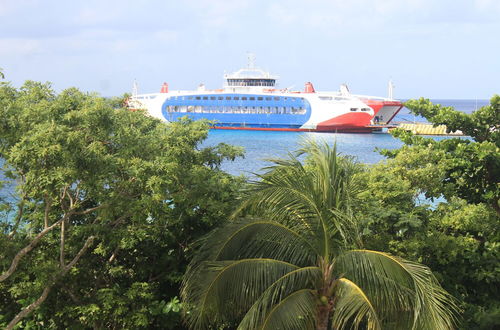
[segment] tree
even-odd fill
[[[358,226],[352,215],[353,205],[358,201],[360,183],[357,178],[359,167],[348,158],[338,156],[335,149],[324,145],[310,144],[298,153],[308,152],[307,164],[302,165],[295,155],[288,160],[277,160],[267,173],[260,176],[260,180],[252,184],[241,210],[249,210],[256,218],[239,218],[208,235],[202,243],[201,253],[194,258],[184,280],[182,296],[189,309],[185,319],[193,329],[206,328],[210,325],[238,325],[238,329],[339,329],[362,326],[371,329],[449,329],[453,327],[455,307],[454,300],[441,288],[429,269],[425,266],[378,251],[360,249],[357,234]]]
[[[399,161],[406,167],[414,185],[424,190],[428,197],[438,197],[443,196],[448,199],[454,196],[458,196],[473,204],[482,203],[489,204],[500,216],[500,186],[498,182],[500,175],[500,95],[494,95],[490,101],[490,105],[481,108],[470,115],[450,108],[432,104],[429,100],[424,99],[407,101],[405,105],[413,112],[424,117],[435,125],[446,124],[448,132],[460,130],[471,139],[454,138],[437,141],[433,139],[414,136],[409,132],[395,130],[393,134],[407,144],[402,148],[395,151],[385,151],[385,155],[393,158],[397,153],[403,153],[407,156]]]
[[[15,183],[16,200],[7,202],[3,210],[10,213],[8,221],[4,223],[0,235],[0,325],[10,329],[26,318],[24,326],[64,328],[87,327],[138,328],[175,326],[181,305],[175,297],[178,293],[180,279],[192,252],[191,242],[219,224],[228,215],[239,182],[219,169],[221,161],[241,155],[241,150],[223,144],[203,149],[197,147],[208,133],[208,123],[185,120],[167,125],[142,113],[113,108],[109,100],[71,88],[56,95],[49,85],[28,81],[18,90],[5,83],[0,86],[0,153],[4,161],[4,176]]]
[[[406,158],[406,153],[399,153],[395,158],[368,168],[362,175],[362,181],[366,186],[366,191],[362,193],[360,202],[356,204],[355,214],[362,220],[362,235],[364,246],[369,249],[375,249],[428,265],[445,290],[455,297],[463,310],[459,329],[494,329],[500,325],[499,301],[500,275],[497,262],[500,251],[500,236],[497,213],[488,205],[483,203],[473,204],[454,196],[449,200],[433,204],[422,198],[421,190],[412,186],[410,176],[399,163]],[[435,165],[428,164],[426,170],[430,172]]]
[[[462,329],[493,329],[500,326],[500,304],[499,300],[500,274],[497,263],[500,252],[500,241],[498,204],[499,192],[499,130],[500,120],[499,97],[494,95],[489,105],[471,114],[465,114],[448,107],[435,105],[424,99],[407,101],[406,105],[417,114],[424,116],[435,125],[446,124],[449,131],[460,130],[470,137],[435,139],[414,136],[409,132],[393,131],[407,144],[400,149],[383,152],[390,157],[387,161],[371,167],[362,177],[367,189],[355,211],[363,221],[363,240],[367,248],[385,251],[404,258],[423,263],[432,268],[436,276],[445,289],[457,299],[463,311]],[[424,196],[435,200],[425,200]]]

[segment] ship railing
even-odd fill
[[[353,97],[364,99],[376,100],[385,101],[399,101],[399,100],[387,98],[385,97],[376,96],[362,95],[358,95],[352,94]]]

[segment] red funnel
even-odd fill
[[[168,84],[165,82],[164,82],[161,88],[160,94],[161,93],[168,93]]]
[[[305,93],[315,93],[315,90],[312,83],[310,82],[306,82],[305,85]]]

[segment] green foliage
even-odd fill
[[[449,329],[453,327],[456,308],[454,301],[440,286],[429,269],[425,266],[381,252],[359,249],[358,224],[353,217],[356,204],[365,199],[360,178],[361,167],[349,159],[337,155],[335,148],[311,143],[298,153],[307,152],[308,158],[305,166],[295,157],[285,160],[280,160],[248,188],[241,210],[255,217],[238,218],[207,236],[202,242],[201,251],[192,261],[185,277],[182,296],[189,309],[185,319],[193,329],[204,329],[210,326],[225,325],[240,329],[338,329],[363,327],[369,329]]]
[[[178,302],[180,280],[193,253],[193,242],[223,221],[230,212],[241,180],[234,178],[220,170],[221,161],[241,156],[241,150],[224,144],[202,149],[198,146],[207,136],[209,124],[186,119],[167,125],[140,112],[130,112],[117,107],[122,103],[117,99],[106,99],[71,88],[56,94],[49,84],[28,81],[18,90],[3,82],[0,88],[0,154],[4,161],[3,175],[15,184],[15,199],[4,201],[4,210],[9,213],[9,220],[3,222],[0,234],[0,274],[7,274],[15,255],[24,247],[32,243],[30,251],[22,255],[15,271],[0,284],[0,326],[5,326],[17,313],[40,297],[43,290],[50,289],[47,299],[23,321],[23,327],[83,328],[174,328],[179,326],[182,304]]]
[[[391,164],[381,163],[368,168],[363,172],[359,174],[360,180],[364,185],[364,189],[360,196],[359,202],[355,204],[355,213],[360,222],[363,241],[369,241],[368,248],[383,251],[390,251],[387,243],[395,239],[404,241],[416,233],[420,232],[427,222],[428,208],[424,205],[418,205],[416,201],[421,191],[413,186],[413,182],[403,179]]]
[[[450,131],[460,130],[473,139],[459,138],[454,138],[438,141],[413,135],[409,132],[395,130],[393,134],[405,142],[405,147],[395,151],[385,151],[384,154],[390,157],[394,157],[398,154],[402,154],[398,159],[401,167],[408,171],[405,175],[412,181],[415,186],[425,191],[428,197],[438,197],[442,195],[448,199],[454,196],[458,196],[472,203],[486,203],[492,206],[500,216],[500,185],[498,179],[500,175],[500,96],[496,95],[491,100],[489,106],[485,106],[471,114],[466,114],[447,107],[432,104],[429,100],[410,100],[404,104],[415,113],[423,116],[436,125],[445,124]]]
[[[358,204],[357,213],[363,221],[363,240],[367,248],[381,250],[428,265],[433,270],[445,289],[456,297],[464,311],[461,329],[492,329],[500,325],[499,303],[500,269],[497,264],[500,257],[500,242],[498,205],[500,168],[499,147],[499,96],[491,98],[491,104],[470,115],[432,104],[427,100],[409,101],[406,105],[417,114],[422,115],[435,124],[445,124],[450,131],[461,130],[471,138],[448,138],[436,140],[413,135],[409,132],[396,131],[395,135],[405,141],[405,146],[395,151],[383,151],[391,158],[386,162],[372,167],[363,176],[367,191],[362,202]],[[432,205],[423,204],[433,201],[421,200],[424,196],[430,198],[438,198],[439,203]]]
[[[419,190],[412,188],[410,181],[398,175],[401,170],[396,159],[373,167],[363,176],[367,189],[362,202],[357,205],[357,215],[363,222],[363,240],[366,248],[384,251],[428,265],[432,270],[443,287],[459,301],[464,311],[461,329],[479,328],[484,322],[494,322],[498,304],[500,281],[500,269],[497,262],[500,256],[500,234],[498,230],[498,217],[491,207],[485,204],[470,204],[456,197],[432,207],[419,201]]]
[[[414,114],[422,116],[435,125],[446,125],[448,132],[461,131],[466,135],[471,137],[478,142],[489,141],[498,143],[500,140],[500,95],[494,95],[490,101],[490,105],[482,107],[471,114],[467,114],[463,112],[455,110],[451,107],[443,107],[439,105],[432,104],[428,99],[410,100],[405,102],[405,106],[411,110]]]

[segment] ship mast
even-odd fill
[[[136,80],[135,79],[133,83],[132,96],[135,97],[136,97],[138,93],[138,85]]]
[[[392,79],[390,79],[388,83],[388,99],[393,99],[393,91],[395,86],[394,85],[392,81]]]
[[[250,69],[255,69],[255,63],[256,57],[254,53],[248,52],[247,55],[248,61],[247,68]]]

